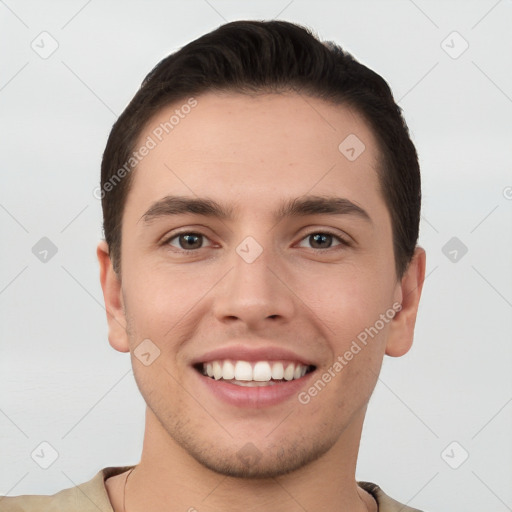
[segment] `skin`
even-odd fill
[[[315,510],[360,512],[377,509],[374,499],[355,484],[355,469],[364,417],[385,354],[397,357],[410,349],[425,272],[425,251],[419,246],[402,280],[395,275],[391,219],[378,185],[377,170],[379,155],[375,137],[360,116],[348,108],[292,93],[250,96],[231,93],[209,93],[197,97],[198,105],[137,166],[123,215],[121,256],[122,277],[114,273],[105,241],[98,245],[97,253],[109,327],[109,342],[114,349],[131,354],[134,376],[147,405],[142,457],[127,484],[126,510],[213,511]],[[305,406],[295,396],[278,405],[261,408],[239,408],[222,402],[200,385],[190,362],[213,348],[242,344],[255,347],[276,346],[288,349],[313,362],[320,377],[364,329],[372,325],[397,301],[403,309]],[[141,218],[154,202],[170,194],[212,199],[235,210],[237,215],[229,220],[191,214],[159,217],[148,223]],[[357,215],[318,214],[285,218],[277,223],[272,215],[284,201],[306,195],[344,197],[367,211],[371,222]],[[364,142],[366,150],[352,163],[337,148],[350,133]],[[151,339],[161,354],[150,366],[142,365],[133,352],[143,339]],[[178,229],[205,235],[192,255],[185,253],[178,237],[166,242]],[[106,486],[115,511],[122,510],[122,496],[126,473],[107,480]],[[249,265],[235,249],[249,235],[264,249],[260,256]],[[140,136],[141,144],[158,124],[168,119],[179,105],[172,105],[158,113]],[[350,241],[350,247],[333,238],[319,248],[309,235],[328,232]],[[261,456],[247,465],[237,453],[250,441]]]

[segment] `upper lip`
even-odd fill
[[[267,361],[288,361],[301,364],[307,366],[315,366],[310,360],[291,351],[280,347],[271,346],[255,348],[244,345],[234,345],[218,348],[210,351],[192,360],[192,365],[214,361],[223,360],[246,361],[250,362]]]

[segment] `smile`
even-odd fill
[[[300,379],[313,370],[313,366],[300,364],[289,361],[263,361],[251,362],[240,360],[236,361],[230,360],[215,360],[196,366],[203,375],[215,380],[223,380],[235,385],[252,387],[273,385],[284,382]]]

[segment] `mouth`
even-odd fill
[[[314,371],[316,367],[313,365],[308,365],[298,362],[284,360],[274,361],[265,360],[257,361],[234,360],[226,359],[224,360],[215,360],[198,363],[194,365],[195,370],[203,376],[215,381],[219,381],[236,386],[249,387],[264,387],[273,386],[299,380]]]

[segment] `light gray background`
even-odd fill
[[[0,0],[0,44],[2,49],[0,82],[1,136],[0,224],[2,231],[2,262],[0,269],[1,342],[0,363],[0,495],[49,494],[89,479],[103,466],[138,463],[144,424],[144,404],[133,378],[128,354],[119,354],[109,346],[95,251],[101,233],[101,208],[92,191],[98,185],[100,159],[111,126],[133,95],[145,75],[163,56],[228,20],[279,18],[308,25],[324,39],[334,40],[385,77],[403,109],[421,160],[424,196],[420,243],[427,250],[427,272],[413,349],[401,359],[386,358],[378,385],[372,398],[363,435],[357,478],[377,482],[394,498],[429,511],[512,511],[512,342],[512,227],[511,122],[512,108],[512,4],[511,0],[453,1],[277,1],[243,2],[219,0],[169,1],[28,1]],[[60,456],[47,470],[41,468],[30,455],[45,440]],[[33,245],[46,236],[59,248],[57,254],[44,264],[32,252]],[[469,249],[453,263],[441,250],[455,236]],[[31,48],[32,42],[48,52],[52,42],[40,32],[47,31],[60,45],[46,60]],[[459,56],[466,40],[470,47]]]

